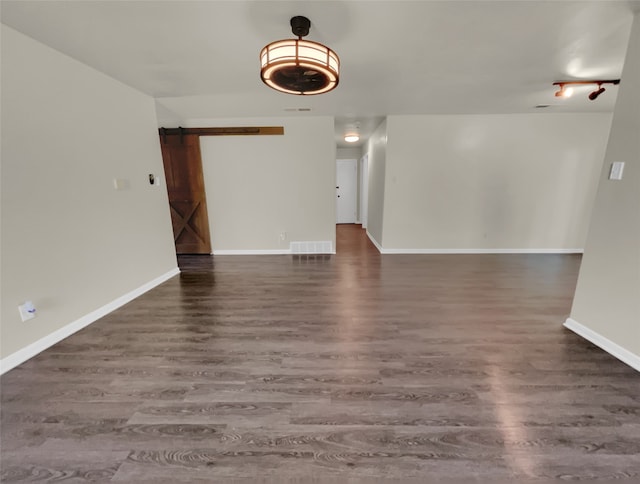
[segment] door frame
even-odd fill
[[[362,226],[363,230],[367,228],[368,210],[368,186],[369,182],[368,169],[368,153],[365,153],[361,158],[359,162],[359,173],[360,177],[359,194],[359,208],[358,213],[359,222]]]

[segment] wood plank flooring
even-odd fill
[[[581,258],[571,255],[379,255],[359,226],[338,226],[337,256],[269,256],[181,257],[181,274],[4,375],[1,382],[1,482],[63,481],[78,482],[442,482],[540,482],[544,479],[640,481],[640,374],[560,326],[569,313]]]

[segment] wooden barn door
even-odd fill
[[[160,138],[167,187],[176,249],[176,254],[211,254],[211,248],[210,235],[199,139],[199,135],[189,134],[176,135],[162,134]]]

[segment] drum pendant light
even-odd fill
[[[292,32],[299,38],[275,41],[264,47],[260,53],[261,69],[260,73],[262,81],[268,86],[280,92],[299,95],[312,95],[325,93],[331,91],[339,84],[339,57],[333,50],[319,43],[301,39],[309,33],[310,25],[310,20],[302,16],[294,16],[290,21]]]

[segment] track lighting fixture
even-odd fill
[[[569,86],[578,85],[589,85],[594,84],[598,86],[598,88],[590,93],[587,97],[592,101],[598,98],[606,89],[601,85],[606,84],[618,85],[621,79],[615,79],[613,80],[598,80],[564,81],[554,82],[553,85],[559,87],[559,90],[555,92],[555,96],[566,98],[571,96],[573,92],[573,88]]]

